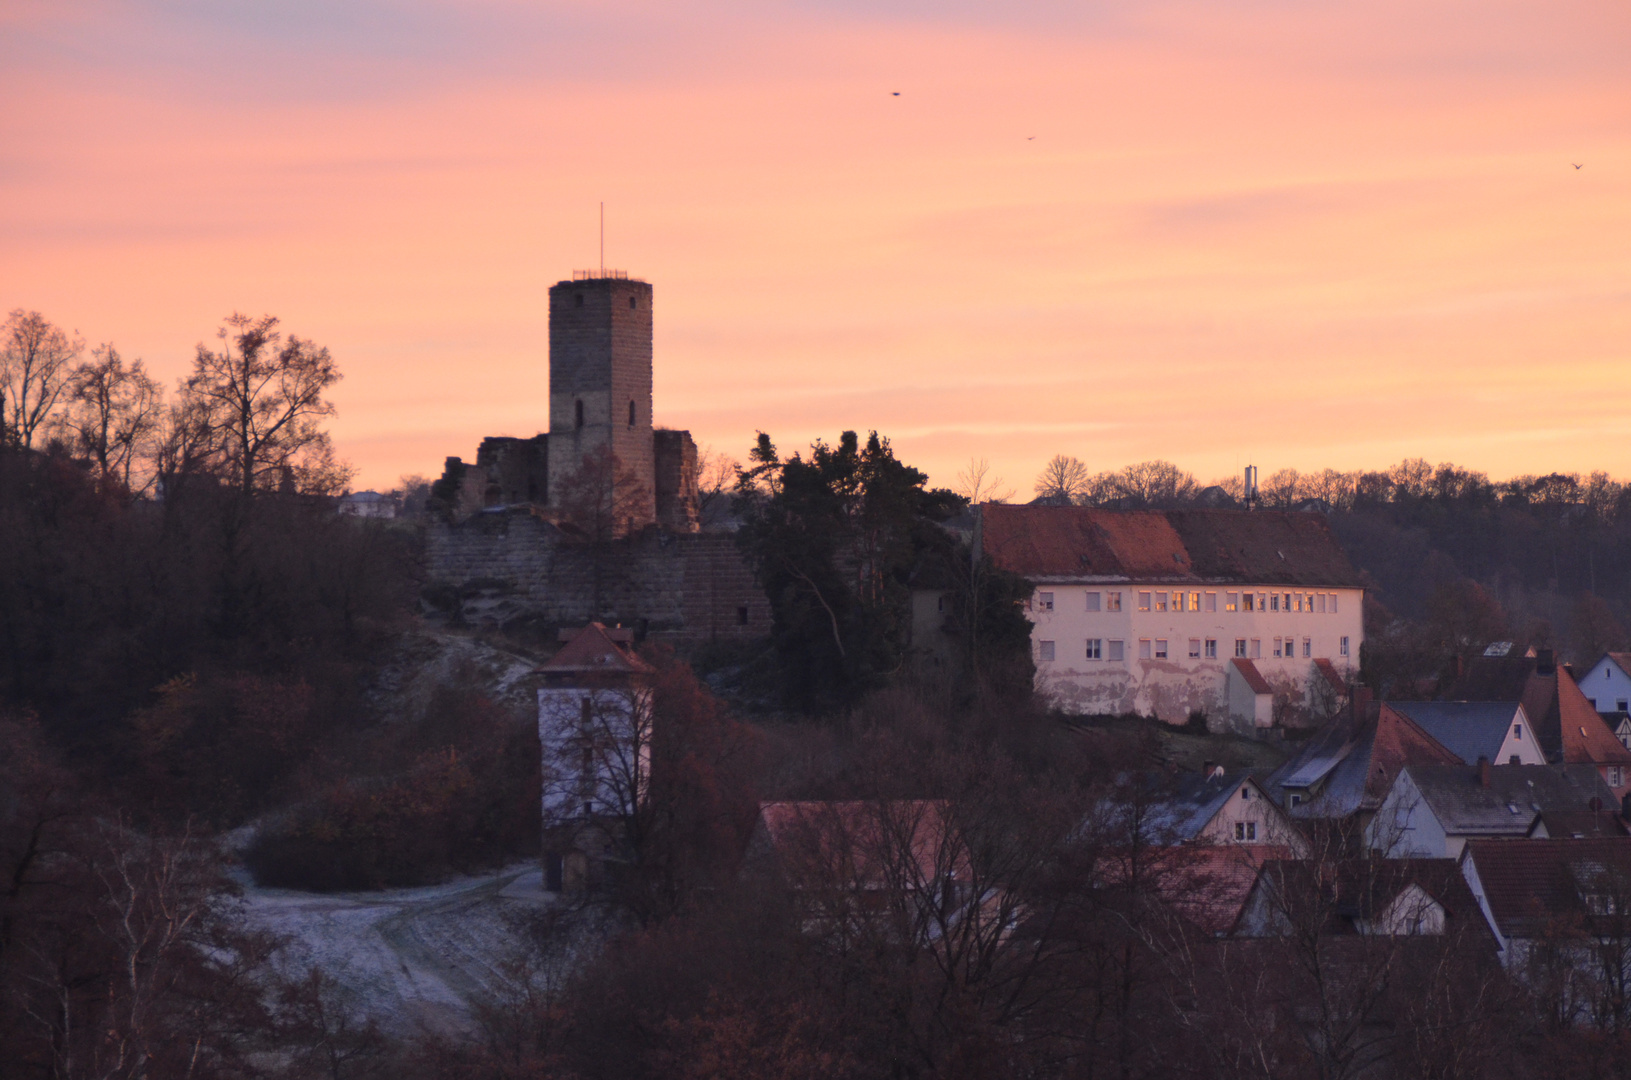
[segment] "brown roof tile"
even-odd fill
[[[1631,836],[1581,839],[1513,840],[1469,840],[1462,859],[1471,860],[1497,925],[1505,936],[1528,937],[1548,929],[1584,928],[1589,918],[1581,892],[1588,891],[1593,877],[1606,872],[1624,880],[1631,877]]]
[[[1094,508],[1030,505],[984,504],[980,509],[981,548],[1005,569],[1032,578],[1097,579],[1136,581],[1171,581],[1358,588],[1360,580],[1322,515],[1302,512],[1220,510],[1124,511]]]

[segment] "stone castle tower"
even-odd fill
[[[531,438],[489,437],[482,442],[474,467],[451,457],[435,492],[450,505],[457,519],[488,507],[530,503],[547,515],[561,509],[561,495],[585,461],[609,448],[617,460],[620,474],[636,482],[619,495],[620,506],[634,531],[654,523],[683,533],[696,530],[696,447],[688,432],[653,428],[653,288],[619,271],[575,271],[573,279],[559,282],[549,290],[549,414],[547,434]]]
[[[653,352],[652,287],[645,282],[610,276],[559,282],[550,289],[550,398],[549,431],[550,488],[556,492],[588,456],[609,446],[623,468],[646,482],[638,520],[656,520],[653,414]]]

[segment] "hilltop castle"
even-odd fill
[[[729,532],[700,532],[697,507],[697,450],[689,432],[653,427],[653,291],[651,285],[618,271],[579,272],[549,289],[549,431],[529,438],[489,437],[482,441],[473,465],[451,456],[433,490],[445,513],[426,530],[427,605],[463,622],[513,627],[581,626],[593,621],[634,627],[640,633],[682,639],[758,636],[769,632],[769,606]],[[585,500],[612,517],[608,528],[585,521]]]
[[[450,456],[436,491],[458,521],[489,507],[528,504],[557,525],[570,515],[570,492],[580,485],[585,468],[603,470],[608,499],[618,507],[618,534],[628,535],[653,524],[678,533],[697,531],[696,486],[697,450],[689,432],[653,428],[653,291],[650,284],[617,271],[579,272],[549,289],[549,432],[528,438],[488,437],[481,442],[474,465]]]

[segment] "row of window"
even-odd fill
[[[1338,594],[1319,592],[1224,592],[1222,609],[1226,612],[1275,612],[1338,613]],[[1137,592],[1137,610],[1143,612],[1218,612],[1219,593],[1212,591],[1150,591]],[[1087,591],[1085,595],[1085,611],[1090,612],[1118,612],[1122,610],[1122,592]],[[1055,611],[1055,593],[1043,590],[1036,595],[1036,605],[1042,612]]]
[[[1085,641],[1085,660],[1122,661],[1126,659],[1126,640],[1090,638]],[[1169,659],[1171,647],[1170,639],[1146,639],[1137,641],[1138,659]],[[1188,659],[1218,659],[1218,639],[1202,639],[1188,639]],[[1263,659],[1263,639],[1234,639],[1234,656],[1240,658]],[[1298,654],[1298,639],[1294,637],[1272,638],[1272,656],[1276,658],[1296,658]],[[1038,644],[1039,660],[1052,661],[1057,660],[1057,641],[1041,640]],[[1312,639],[1304,636],[1301,640],[1301,657],[1307,659],[1313,658]],[[1338,655],[1345,657],[1350,656],[1350,638],[1344,635],[1339,640]]]

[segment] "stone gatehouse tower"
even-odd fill
[[[578,271],[549,290],[549,412],[547,433],[530,438],[490,437],[483,440],[473,466],[451,456],[436,491],[459,520],[485,508],[526,503],[557,517],[563,508],[563,498],[579,472],[609,450],[617,461],[616,500],[628,533],[655,523],[679,533],[696,531],[696,447],[688,432],[653,428],[653,288],[621,271]]]

